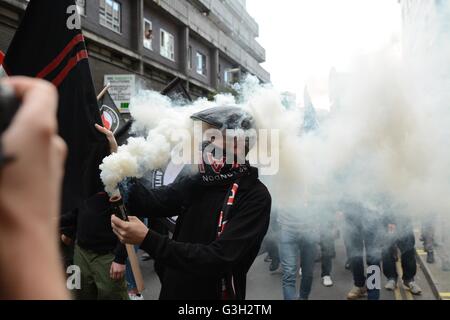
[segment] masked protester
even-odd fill
[[[151,255],[164,268],[160,300],[244,300],[246,295],[246,276],[258,253],[269,226],[271,206],[271,197],[267,189],[258,178],[258,170],[252,167],[238,155],[247,154],[251,147],[250,139],[246,139],[246,143],[238,145],[236,139],[221,144],[216,134],[202,144],[203,160],[197,173],[184,173],[171,185],[152,190],[147,190],[139,180],[134,179],[122,184],[121,192],[130,215],[144,215],[148,217],[170,217],[178,215],[176,229],[172,239],[147,229],[136,217],[130,217],[129,223],[112,216],[112,228],[121,241],[131,244],[137,244]],[[249,132],[253,127],[253,117],[236,107],[222,107],[207,110],[191,116],[195,120],[202,121],[207,127],[223,133],[227,130],[241,130]],[[220,149],[230,151],[227,156],[222,157]]]

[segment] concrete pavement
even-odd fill
[[[336,243],[337,258],[333,262],[333,276],[334,286],[328,289],[322,285],[320,277],[320,263],[317,263],[315,267],[314,280],[310,300],[345,300],[348,292],[352,286],[352,278],[351,273],[344,268],[346,257],[343,241],[340,238]],[[247,282],[247,300],[283,300],[281,282],[281,272],[270,273],[268,269],[270,264],[264,262],[264,255],[257,258],[248,275]],[[381,295],[381,300],[436,300],[427,278],[419,264],[416,280],[423,290],[422,296],[412,296],[401,284],[395,292],[387,292],[384,287],[386,281],[383,276]],[[159,280],[153,268],[153,261],[141,262],[142,267],[146,284],[146,289],[144,294],[145,300],[154,300],[158,298],[160,287]]]
[[[420,237],[420,231],[415,229],[416,239],[416,243],[418,244],[417,255],[418,261],[424,274],[427,279],[436,298],[443,300],[450,300],[450,271],[443,271],[443,261],[445,256],[443,252],[444,248],[441,244],[434,247],[435,255],[435,263],[429,265],[426,261],[427,253],[420,247],[421,243],[419,239]]]
[[[334,287],[327,288],[322,285],[320,275],[321,277],[320,262],[315,265],[314,279],[310,300],[345,300],[348,292],[352,287],[353,282],[351,272],[345,269],[346,254],[343,242],[340,238],[336,243],[337,256],[333,263],[333,275]],[[264,257],[260,256],[255,262],[248,275],[247,286],[247,298],[250,300],[279,300],[283,299],[281,284],[281,272],[270,274],[268,270],[269,264],[264,262]],[[420,266],[419,265],[416,280],[423,290],[422,296],[413,297],[401,284],[395,292],[389,292],[384,289],[386,280],[383,276],[381,295],[381,300],[435,300],[432,290]],[[297,280],[299,285],[300,279]]]

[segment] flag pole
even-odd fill
[[[130,245],[126,244],[126,249],[128,256],[133,275],[134,276],[137,288],[136,288],[139,294],[142,294],[145,289],[145,285],[143,277],[138,258],[133,245]]]
[[[108,83],[99,94],[97,97],[97,101],[100,101],[104,96],[107,92],[111,86],[110,83]]]

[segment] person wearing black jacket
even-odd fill
[[[383,224],[386,234],[382,252],[383,272],[387,279],[387,283],[384,288],[389,291],[393,291],[397,288],[399,275],[397,271],[396,262],[398,258],[398,251],[401,255],[402,280],[405,287],[414,295],[421,295],[422,290],[415,280],[417,269],[415,238],[412,221],[406,214],[401,211],[406,209],[398,205],[394,206],[387,200],[384,209],[384,215]]]
[[[160,300],[244,300],[246,296],[246,276],[258,253],[269,226],[271,206],[271,197],[269,191],[258,178],[258,170],[245,163],[230,165],[218,162],[214,157],[208,157],[211,161],[205,162],[197,174],[183,174],[171,185],[152,190],[146,189],[138,179],[127,180],[126,187],[128,191],[123,198],[130,214],[151,217],[168,217],[179,215],[173,239],[150,230],[137,218],[130,216],[129,223],[112,216],[113,230],[122,242],[130,244],[137,244],[164,267]],[[233,107],[212,108],[193,116],[195,120],[200,120],[219,130],[242,128],[246,130],[251,128],[253,119],[241,110]],[[234,155],[238,154],[235,140]],[[247,140],[246,147],[247,153],[250,147]]]
[[[63,235],[67,238],[76,240],[74,256],[74,265],[78,266],[81,270],[81,288],[74,291],[76,299],[85,300],[128,300],[128,295],[124,275],[127,253],[124,245],[119,242],[112,231],[110,224],[111,208],[109,202],[109,196],[105,193],[98,193],[86,201],[78,208],[66,214],[62,215],[60,224]]]
[[[73,263],[81,269],[81,287],[74,290],[75,298],[81,300],[128,300],[127,286],[124,278],[127,255],[126,248],[117,238],[111,228],[110,219],[112,212],[108,194],[101,192],[82,202],[79,207],[61,216],[60,223],[60,228],[63,243],[69,245],[76,241],[75,246]],[[109,141],[111,152],[117,151],[117,143],[111,131],[97,125],[97,130],[105,134]]]

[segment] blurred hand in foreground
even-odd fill
[[[59,235],[58,228],[61,188],[67,149],[65,143],[57,134],[57,121],[56,117],[58,97],[55,87],[46,81],[21,77],[12,77],[1,82],[12,87],[22,104],[10,126],[1,138],[4,154],[13,157],[13,161],[1,169],[0,186],[0,298],[9,299],[64,299],[69,298],[62,266],[59,255]]]

